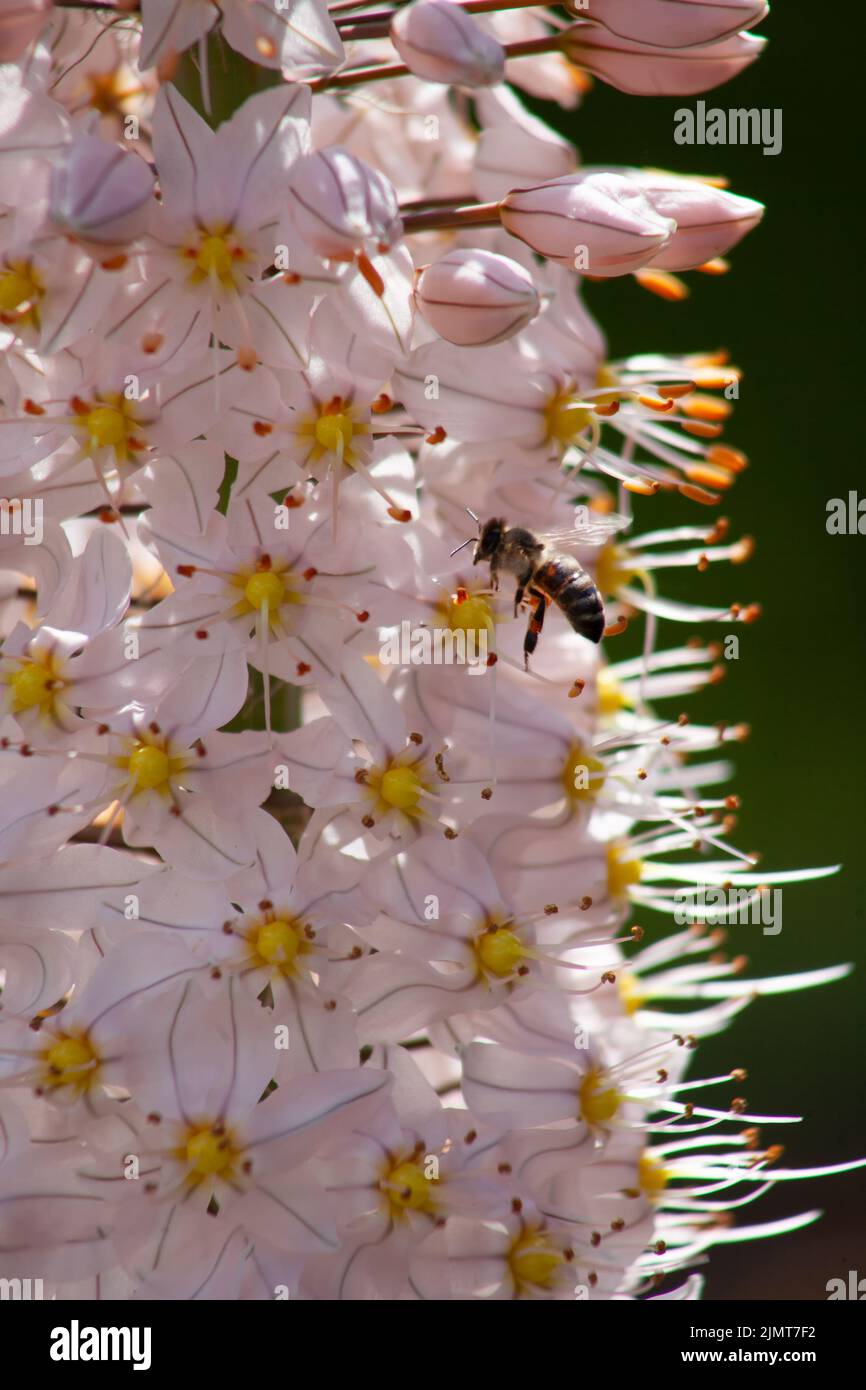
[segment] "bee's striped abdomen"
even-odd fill
[[[595,643],[600,641],[605,625],[604,608],[599,590],[592,579],[576,560],[568,556],[558,556],[545,561],[538,569],[533,577],[533,585],[546,594],[562,611],[575,631]]]

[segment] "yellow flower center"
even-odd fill
[[[93,73],[84,76],[89,90],[89,105],[104,115],[110,115],[116,112],[121,113],[133,98],[141,94],[143,90],[141,86],[136,84],[129,69],[119,67],[109,72]]]
[[[629,562],[628,551],[609,542],[599,550],[596,563],[596,584],[603,595],[614,594],[622,586],[630,582],[639,573]]]
[[[475,941],[475,951],[480,964],[485,971],[499,978],[512,976],[526,955],[525,948],[516,934],[506,928],[485,929]]]
[[[546,407],[545,416],[547,438],[564,447],[569,446],[587,428],[593,413],[586,408],[576,405],[572,394],[568,392],[560,392],[553,396]]]
[[[633,706],[632,700],[626,693],[621,683],[604,668],[599,672],[597,684],[599,713],[604,717],[612,717],[622,710]]]
[[[234,287],[233,270],[235,257],[224,235],[205,233],[201,238],[195,256],[196,271],[193,277],[198,281],[214,278],[227,288]]]
[[[590,1125],[602,1125],[614,1118],[622,1102],[622,1097],[618,1091],[610,1085],[603,1073],[596,1069],[591,1069],[582,1082],[579,1094],[580,1106],[579,1116]]]
[[[282,578],[271,570],[264,570],[253,573],[246,582],[244,589],[244,595],[251,608],[257,611],[264,605],[270,613],[279,609],[286,596],[286,587]]]
[[[416,809],[424,785],[413,768],[406,766],[397,766],[388,769],[382,774],[379,790],[380,797],[390,806],[403,811]]]
[[[552,1245],[548,1236],[540,1231],[524,1233],[512,1247],[509,1256],[509,1262],[515,1282],[520,1286],[529,1285],[542,1288],[549,1288],[553,1284],[556,1274],[564,1259],[562,1252]]]
[[[598,759],[584,751],[580,746],[576,745],[569,755],[562,772],[562,782],[567,797],[571,800],[594,800],[599,794],[604,784],[605,778],[604,764]]]
[[[642,863],[640,859],[629,854],[627,842],[609,845],[607,853],[607,876],[609,897],[616,899],[628,898],[628,889],[641,881]]]
[[[128,760],[128,771],[140,790],[157,789],[167,784],[171,770],[171,761],[168,755],[163,749],[148,744],[138,743]]]
[[[82,1091],[86,1090],[94,1080],[98,1063],[98,1057],[86,1036],[63,1035],[50,1045],[42,1054],[42,1062],[48,1074],[45,1079],[47,1086],[54,1087],[70,1085]]]
[[[644,1005],[645,997],[641,992],[640,983],[636,976],[626,971],[618,972],[617,981],[621,1003],[629,1016],[635,1013]]]
[[[0,312],[13,313],[25,305],[31,306],[42,296],[43,290],[42,284],[32,265],[26,261],[17,261],[8,264],[0,273]]]
[[[418,1164],[410,1161],[405,1161],[398,1164],[386,1174],[383,1185],[392,1206],[399,1210],[429,1210],[432,1205],[432,1181],[426,1177]]]
[[[85,425],[92,443],[98,447],[116,447],[125,439],[127,423],[121,410],[112,406],[99,406],[89,411],[85,418]]]
[[[479,632],[483,630],[491,634],[494,629],[494,620],[488,600],[484,596],[468,595],[455,597],[450,595],[441,606],[444,611],[445,619],[449,628],[466,632]]]
[[[284,967],[293,963],[301,948],[302,940],[297,924],[287,919],[281,918],[262,924],[254,935],[254,947],[257,954],[267,964]]]
[[[644,1153],[638,1161],[638,1177],[640,1189],[648,1199],[654,1201],[661,1197],[666,1187],[668,1179],[667,1171],[661,1163],[648,1153]]]
[[[59,683],[55,679],[50,668],[37,663],[28,661],[10,676],[8,682],[12,697],[12,712],[18,712],[38,706],[45,712],[51,707],[53,700],[53,690]]]
[[[198,1179],[214,1176],[229,1177],[239,1152],[233,1144],[230,1134],[221,1127],[207,1126],[194,1127],[189,1131],[181,1153],[191,1171],[191,1175]]]
[[[314,435],[317,442],[324,451],[347,456],[355,431],[354,422],[348,413],[342,411],[322,414],[315,423]]]

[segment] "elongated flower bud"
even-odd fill
[[[469,87],[491,86],[503,81],[505,54],[502,46],[467,13],[449,0],[415,0],[397,12],[390,26],[391,39],[401,58],[415,76],[431,81]]]
[[[657,213],[676,221],[676,230],[670,241],[650,263],[655,268],[677,271],[692,269],[726,253],[760,222],[765,209],[759,202],[719,189],[695,179],[641,173],[635,180]]]
[[[416,303],[427,321],[443,339],[460,346],[477,346],[493,344],[513,335],[526,325],[539,311],[539,297],[529,273],[512,259],[480,249],[456,249],[421,271],[415,291]]]
[[[662,48],[678,49],[717,42],[756,25],[767,16],[769,7],[765,0],[674,0],[607,0],[589,0],[589,4],[581,4],[576,0],[567,0],[566,7],[583,19],[590,19],[600,24],[617,37]]]
[[[52,8],[51,0],[0,0],[0,63],[13,62],[21,56],[45,26]]]
[[[154,177],[148,165],[137,155],[88,133],[77,136],[56,162],[52,170],[49,200],[49,215],[54,223],[84,240],[101,246],[125,244],[146,230],[147,210],[153,193]]]
[[[387,178],[341,147],[333,146],[302,157],[292,169],[289,191],[289,211],[299,234],[317,255],[325,259],[346,260],[371,246],[385,251],[402,236],[402,226],[395,191]]]
[[[720,42],[680,49],[651,45],[617,37],[597,25],[576,24],[563,39],[563,46],[570,60],[620,91],[636,95],[664,96],[691,95],[707,91],[733,78],[757,58],[765,46],[765,39],[746,33],[738,33]]]
[[[531,188],[511,191],[501,204],[500,216],[505,229],[547,258],[594,276],[609,277],[628,273],[651,261],[668,242],[676,229],[675,221],[659,214],[633,180],[612,173],[588,176],[571,175]]]

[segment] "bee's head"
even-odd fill
[[[502,518],[490,518],[481,527],[473,558],[473,563],[491,559],[497,551],[500,545],[506,529],[506,521]]]

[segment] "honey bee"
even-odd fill
[[[567,531],[536,533],[525,527],[509,526],[504,518],[492,517],[483,523],[467,508],[478,527],[478,537],[462,543],[452,554],[475,541],[473,564],[488,561],[492,587],[498,590],[500,570],[515,577],[514,616],[527,595],[532,605],[523,646],[525,668],[536,648],[548,605],[555,602],[575,632],[595,643],[599,642],[606,627],[602,595],[592,578],[568,550],[583,545],[599,545],[628,523],[627,518],[616,514],[586,518]]]

